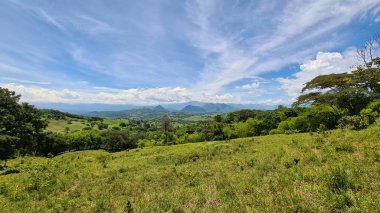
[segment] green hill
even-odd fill
[[[274,135],[217,142],[209,142],[139,149],[114,153],[108,153],[104,151],[86,151],[66,153],[53,158],[31,157],[21,157],[8,162],[9,168],[0,172],[0,209],[4,212],[125,212],[132,209],[136,212],[302,212],[380,212],[380,206],[380,132],[380,125],[376,125],[361,131],[336,130],[331,133],[311,134]]]
[[[184,107],[181,111],[182,112],[197,113],[206,113],[206,110],[199,106],[188,105]]]

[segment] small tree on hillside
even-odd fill
[[[172,125],[171,122],[171,118],[167,115],[166,115],[162,117],[161,122],[161,128],[164,133],[168,133],[166,132],[170,131]]]

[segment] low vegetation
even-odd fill
[[[48,210],[60,212],[127,212],[132,209],[137,212],[171,212],[194,211],[221,212],[241,212],[245,211],[272,212],[376,212],[380,211],[379,177],[380,171],[380,125],[375,125],[361,131],[343,130],[336,130],[329,132],[263,136],[225,141],[186,144],[173,146],[162,146],[111,153],[103,151],[90,151],[70,152],[51,158],[25,156],[9,161],[8,167],[0,173],[0,208],[5,212],[44,212]]]

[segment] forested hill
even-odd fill
[[[232,112],[238,109],[227,104],[215,103],[207,103],[200,106],[187,105],[180,110],[171,110],[167,109],[160,105],[155,107],[145,107],[137,109],[133,109],[117,111],[96,111],[82,114],[86,116],[109,118],[125,118],[135,120],[139,120],[156,121],[161,119],[165,115],[169,115],[176,119],[183,119],[191,116],[195,114],[204,114],[223,113]]]
[[[98,117],[81,115],[64,112],[58,110],[50,109],[40,109],[40,111],[42,114],[42,115],[48,119],[60,120],[73,119],[79,119],[92,120],[94,121],[99,120],[103,120],[103,118]]]

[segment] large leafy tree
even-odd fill
[[[306,83],[302,91],[304,94],[298,97],[297,101],[292,105],[298,106],[304,104],[312,104],[316,105],[321,104],[328,104],[337,112],[346,111],[351,115],[355,115],[359,114],[361,109],[362,109],[374,98],[379,97],[380,89],[380,71],[379,64],[374,67],[361,66],[359,67],[351,73],[343,73],[318,76]],[[378,64],[377,59],[376,57],[374,64]]]
[[[36,151],[37,147],[37,141],[41,138],[43,129],[47,126],[47,122],[42,118],[40,111],[31,105],[24,103],[19,103],[20,99],[20,95],[16,95],[15,92],[9,90],[5,88],[0,88],[0,135],[2,138],[2,147],[6,147],[3,152],[7,152],[7,149],[11,154],[10,148],[17,150],[22,154],[28,153]]]
[[[323,75],[318,76],[306,83],[302,91],[304,94],[298,97],[297,101],[293,104],[296,106],[304,104],[328,104],[339,113],[342,110],[348,111],[349,115],[358,115],[360,112],[372,99],[380,97],[380,57],[374,57],[375,52],[374,48],[380,46],[380,33],[377,33],[359,49],[357,51],[358,55],[362,60],[363,64],[359,66],[351,73],[346,73]]]
[[[362,108],[364,108],[370,101],[372,97],[368,89],[357,82],[354,74],[344,73],[339,74],[321,75],[316,77],[310,81],[306,83],[301,92],[308,92],[298,97],[298,98],[294,105],[297,106],[304,104],[308,104],[321,105],[326,104],[330,106],[338,113],[342,111],[347,111],[350,115],[358,114]]]

